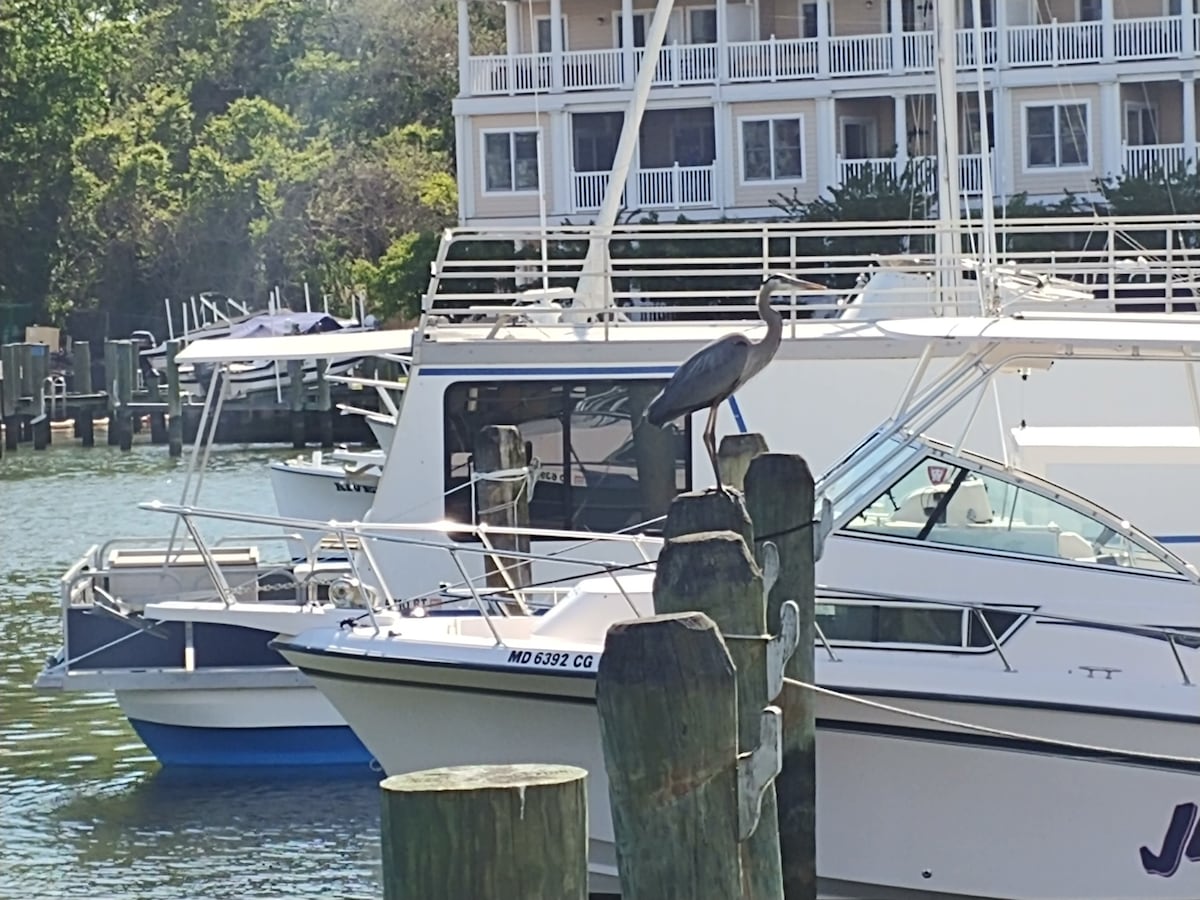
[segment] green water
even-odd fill
[[[378,897],[378,777],[306,771],[279,772],[252,770],[205,773],[161,770],[125,722],[110,695],[39,693],[29,687],[45,659],[59,644],[58,577],[90,547],[117,536],[159,536],[170,531],[170,517],[136,508],[140,500],[178,501],[186,466],[168,458],[165,448],[139,446],[128,453],[101,446],[88,450],[68,446],[37,453],[25,447],[0,462],[0,898],[119,898],[123,900],[296,897]],[[201,490],[201,504],[271,514],[275,511],[264,463],[283,452],[273,449],[215,449]]]

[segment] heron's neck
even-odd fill
[[[766,335],[756,344],[754,358],[751,363],[751,371],[746,378],[763,369],[774,355],[781,342],[783,327],[782,315],[771,305],[771,293],[768,292],[759,298],[758,307],[758,313],[766,325]]]

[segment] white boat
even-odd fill
[[[920,434],[949,421],[952,411],[987,396],[989,382],[1007,367],[1071,358],[1139,369],[1148,358],[1186,363],[1200,348],[1200,321],[1147,316],[1135,321],[1062,317],[897,321],[877,326],[895,339],[959,346],[965,355],[926,384],[910,383],[896,412],[818,483],[822,526],[830,528],[819,565],[817,670],[818,868],[824,895],[832,897],[1193,898],[1200,894],[1200,840],[1194,833],[1200,769],[1193,738],[1200,720],[1196,681],[1200,668],[1200,572],[1129,522],[1056,484]],[[360,624],[312,631],[271,643],[328,697],[388,773],[471,763],[554,762],[588,769],[590,861],[595,891],[615,886],[613,835],[594,699],[594,679],[609,624],[652,612],[651,575],[609,572],[584,580],[544,617],[413,618],[395,627]],[[367,523],[356,535],[381,552],[390,527]]]

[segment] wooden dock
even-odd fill
[[[98,431],[110,445],[129,451],[136,440],[167,445],[172,456],[181,455],[183,445],[194,441],[201,425],[203,406],[181,391],[175,356],[182,347],[179,341],[168,342],[166,373],[143,371],[139,365],[139,344],[126,340],[104,341],[101,358],[95,359],[89,342],[74,342],[70,371],[51,372],[49,347],[44,344],[17,343],[0,346],[0,457],[26,443],[38,451],[65,440],[77,440],[82,447],[94,447]],[[371,444],[374,437],[362,416],[338,414],[338,405],[344,403],[362,409],[379,410],[377,394],[324,379],[325,368],[318,363],[318,377],[314,384],[295,383],[281,403],[272,390],[224,400],[213,438],[215,444],[286,444],[296,448],[312,445],[331,447],[336,442]]]

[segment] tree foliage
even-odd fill
[[[155,325],[165,296],[179,298],[209,290],[260,301],[276,285],[290,298],[300,297],[305,282],[333,291],[337,303],[365,292],[377,315],[414,311],[439,230],[457,220],[451,106],[457,87],[457,7],[445,0],[14,0],[0,5],[0,259],[0,314],[6,302],[26,321],[101,309],[114,332]],[[473,4],[475,46],[487,49],[503,31],[499,5]]]

